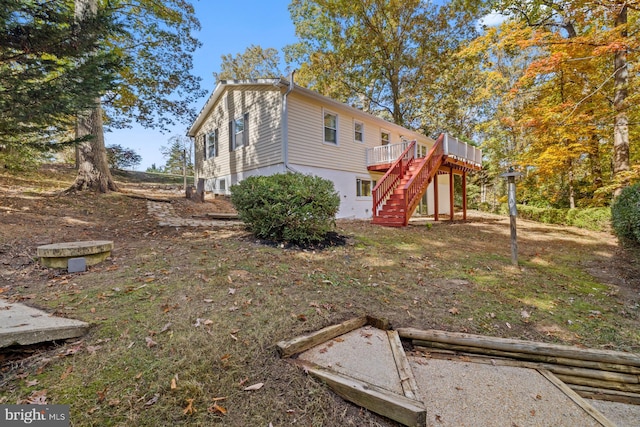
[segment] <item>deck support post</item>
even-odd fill
[[[439,199],[438,190],[438,173],[436,173],[433,180],[434,184],[434,221],[438,221],[439,219],[439,208],[438,197]]]
[[[449,167],[449,193],[450,221],[454,221],[454,178],[453,167]]]
[[[463,220],[467,220],[467,198],[466,177],[466,171],[463,171],[462,176],[462,190],[463,196],[462,194],[463,214]]]

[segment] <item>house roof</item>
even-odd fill
[[[267,86],[276,86],[280,88],[289,88],[289,80],[282,78],[275,78],[273,79],[230,80],[221,80],[216,86],[192,125],[187,132],[187,136],[195,136],[197,131],[211,111],[226,88],[237,86],[254,86],[258,85]],[[379,122],[384,129],[391,130],[396,130],[401,134],[405,134],[409,139],[424,138],[431,139],[423,134],[408,129],[356,108],[320,94],[316,92],[298,85],[294,84],[294,92],[301,93],[308,97],[337,108],[349,110],[353,115]]]

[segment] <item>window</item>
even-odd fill
[[[218,191],[219,189],[221,193],[225,193],[226,191],[226,179],[222,179],[218,180]]]
[[[206,144],[205,145],[205,159],[207,159],[218,156],[218,129],[213,130],[215,131],[209,133],[205,137]]]
[[[372,180],[357,178],[356,181],[357,188],[356,189],[356,197],[372,197],[372,190],[375,186],[377,182]]]
[[[337,128],[338,120],[337,115],[329,112],[324,112],[324,142],[338,145],[337,144]]]
[[[245,113],[244,115],[229,122],[229,141],[230,151],[233,151],[243,146],[248,144],[248,133],[249,135],[248,124],[249,114]]]
[[[381,145],[388,145],[390,142],[390,133],[387,131],[381,130]]]
[[[358,142],[363,142],[364,140],[364,125],[362,122],[354,121],[354,140]]]

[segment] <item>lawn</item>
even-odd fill
[[[393,426],[389,421],[346,403],[276,352],[276,342],[363,314],[389,319],[393,327],[430,328],[636,352],[640,352],[640,262],[636,251],[624,250],[610,234],[518,220],[520,267],[510,266],[509,218],[471,212],[467,221],[416,223],[401,229],[374,226],[364,221],[338,221],[337,230],[345,244],[309,250],[257,241],[240,226],[204,227],[161,227],[147,211],[147,201],[122,194],[61,196],[59,191],[72,183],[73,170],[57,168],[19,176],[0,174],[0,296],[93,324],[89,334],[77,341],[1,351],[0,403],[13,403],[45,398],[48,403],[71,405],[72,426],[171,426],[175,425],[276,426]],[[72,275],[40,267],[34,258],[38,244],[89,239],[114,240],[113,257],[85,273]],[[177,215],[194,218],[225,207],[224,201],[214,199],[200,205],[184,200],[180,190],[164,191]],[[116,178],[126,191],[157,192],[162,188],[121,175]],[[260,389],[246,391],[247,386],[263,383]]]

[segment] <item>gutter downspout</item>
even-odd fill
[[[294,170],[289,167],[288,160],[288,107],[287,100],[288,96],[293,90],[295,85],[294,80],[294,74],[297,70],[293,70],[289,76],[289,85],[283,97],[281,116],[281,129],[282,149],[285,172],[289,170]]]

